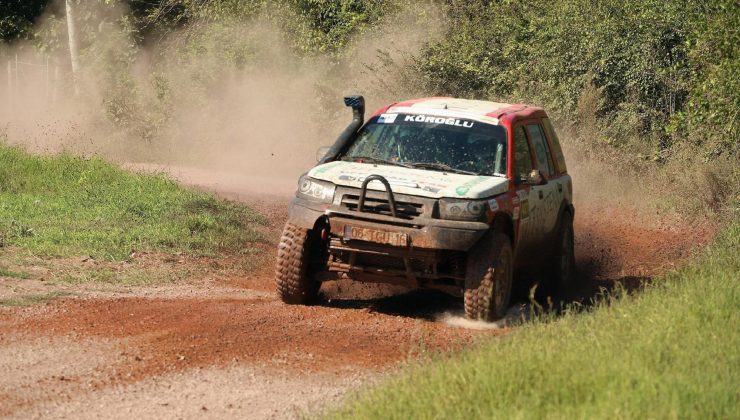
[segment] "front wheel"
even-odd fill
[[[316,298],[321,284],[314,279],[310,269],[311,256],[319,251],[315,248],[318,241],[312,240],[313,232],[288,223],[285,227],[278,248],[278,253],[276,269],[276,284],[279,297],[284,302],[290,304],[304,304],[309,303]]]
[[[506,234],[496,232],[484,238],[481,242],[468,256],[464,294],[465,314],[467,318],[475,320],[493,321],[504,317],[508,308],[511,296],[513,273],[513,253],[510,239]]]

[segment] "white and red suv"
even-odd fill
[[[532,106],[440,97],[403,101],[382,108],[364,123],[364,98],[356,96],[345,98],[345,104],[353,108],[355,118],[316,166],[300,178],[298,190],[290,205],[289,218],[279,245],[276,278],[279,295],[285,303],[305,304],[316,298],[321,282],[346,278],[356,281],[393,283],[414,287],[432,287],[463,294],[467,318],[493,320],[503,316],[509,304],[513,283],[524,272],[544,274],[555,285],[566,286],[574,268],[572,184],[557,136],[545,110]]]

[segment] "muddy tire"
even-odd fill
[[[279,297],[284,302],[290,304],[307,304],[315,299],[321,284],[314,279],[310,272],[311,255],[317,251],[311,249],[312,236],[310,231],[288,223],[284,228],[278,248],[276,275],[276,284]]]
[[[575,260],[574,251],[574,240],[573,217],[570,213],[565,213],[556,237],[555,248],[550,266],[551,268],[551,283],[561,295],[574,285]]]
[[[513,254],[510,239],[506,234],[495,232],[482,239],[480,244],[468,255],[464,293],[465,314],[467,318],[475,320],[493,321],[504,317],[508,308],[511,296],[513,273]]]

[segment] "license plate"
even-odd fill
[[[344,228],[344,240],[358,240],[384,244],[401,247],[408,246],[410,242],[408,234],[404,233],[378,230],[346,225]]]

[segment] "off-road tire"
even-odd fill
[[[555,248],[552,260],[550,264],[551,269],[551,283],[557,290],[561,294],[567,292],[568,289],[574,285],[575,269],[574,240],[573,216],[567,212],[563,215],[554,246]]]
[[[484,237],[478,245],[468,254],[464,292],[464,298],[465,314],[467,318],[475,320],[493,321],[504,317],[508,308],[511,296],[513,276],[513,253],[510,239],[507,235],[497,232],[493,232]]]
[[[279,297],[284,302],[290,304],[306,304],[316,299],[321,283],[315,281],[309,270],[311,255],[316,251],[311,249],[310,231],[288,223],[284,228],[278,248],[276,271],[276,284]]]

